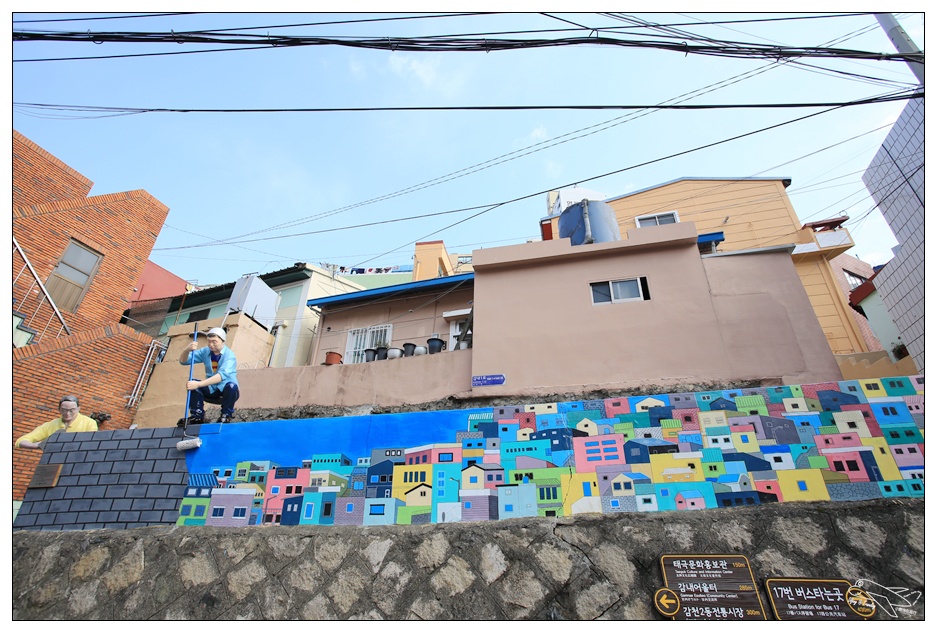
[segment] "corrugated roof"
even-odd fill
[[[310,307],[332,306],[393,296],[399,296],[433,288],[440,289],[468,282],[473,284],[474,272],[457,275],[382,287],[361,291],[342,294],[334,296],[310,299],[306,304]]]

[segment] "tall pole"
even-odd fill
[[[886,13],[876,13],[875,16],[884,31],[899,53],[917,53],[921,52],[915,45],[904,30],[895,19],[892,14]],[[924,65],[918,62],[907,61],[908,65],[918,80],[920,85],[924,86]]]

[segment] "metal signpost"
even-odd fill
[[[660,613],[676,620],[720,621],[765,620],[766,616],[748,560],[744,555],[662,555],[661,560],[665,589],[658,590],[653,602]]]

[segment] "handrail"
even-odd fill
[[[14,235],[13,243],[16,250],[22,258],[42,292],[44,296],[49,302],[50,306],[61,323],[66,334],[71,335],[71,332],[66,323],[64,318],[59,311],[52,298],[47,291],[44,285],[39,278],[36,272],[18,243]]]
[[[145,388],[146,377],[153,362],[153,358],[157,353],[157,349],[161,351],[169,346],[157,340],[153,339],[150,343],[147,353],[132,392],[125,407],[132,408],[136,405],[141,397],[141,391]]]

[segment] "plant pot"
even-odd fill
[[[438,338],[431,338],[427,340],[428,350],[429,354],[434,354],[442,351],[444,347],[445,343],[442,339]]]
[[[414,355],[426,355],[428,350],[426,346],[416,346],[414,350]]]
[[[458,343],[458,347],[456,347],[460,350],[464,350],[469,348],[469,344],[467,341],[463,341]]]
[[[405,357],[409,357],[413,356],[416,348],[416,345],[413,343],[403,343],[403,354]]]
[[[376,352],[377,356],[376,357],[377,360],[383,360],[387,359],[388,350],[387,347],[381,347],[377,347]]]
[[[377,349],[365,349],[365,362],[371,362],[375,360],[377,356]]]
[[[387,359],[394,359],[399,358],[403,356],[403,350],[399,348],[389,348],[387,351]]]
[[[341,363],[342,358],[342,354],[330,351],[326,352],[325,361],[325,365],[336,365]]]

